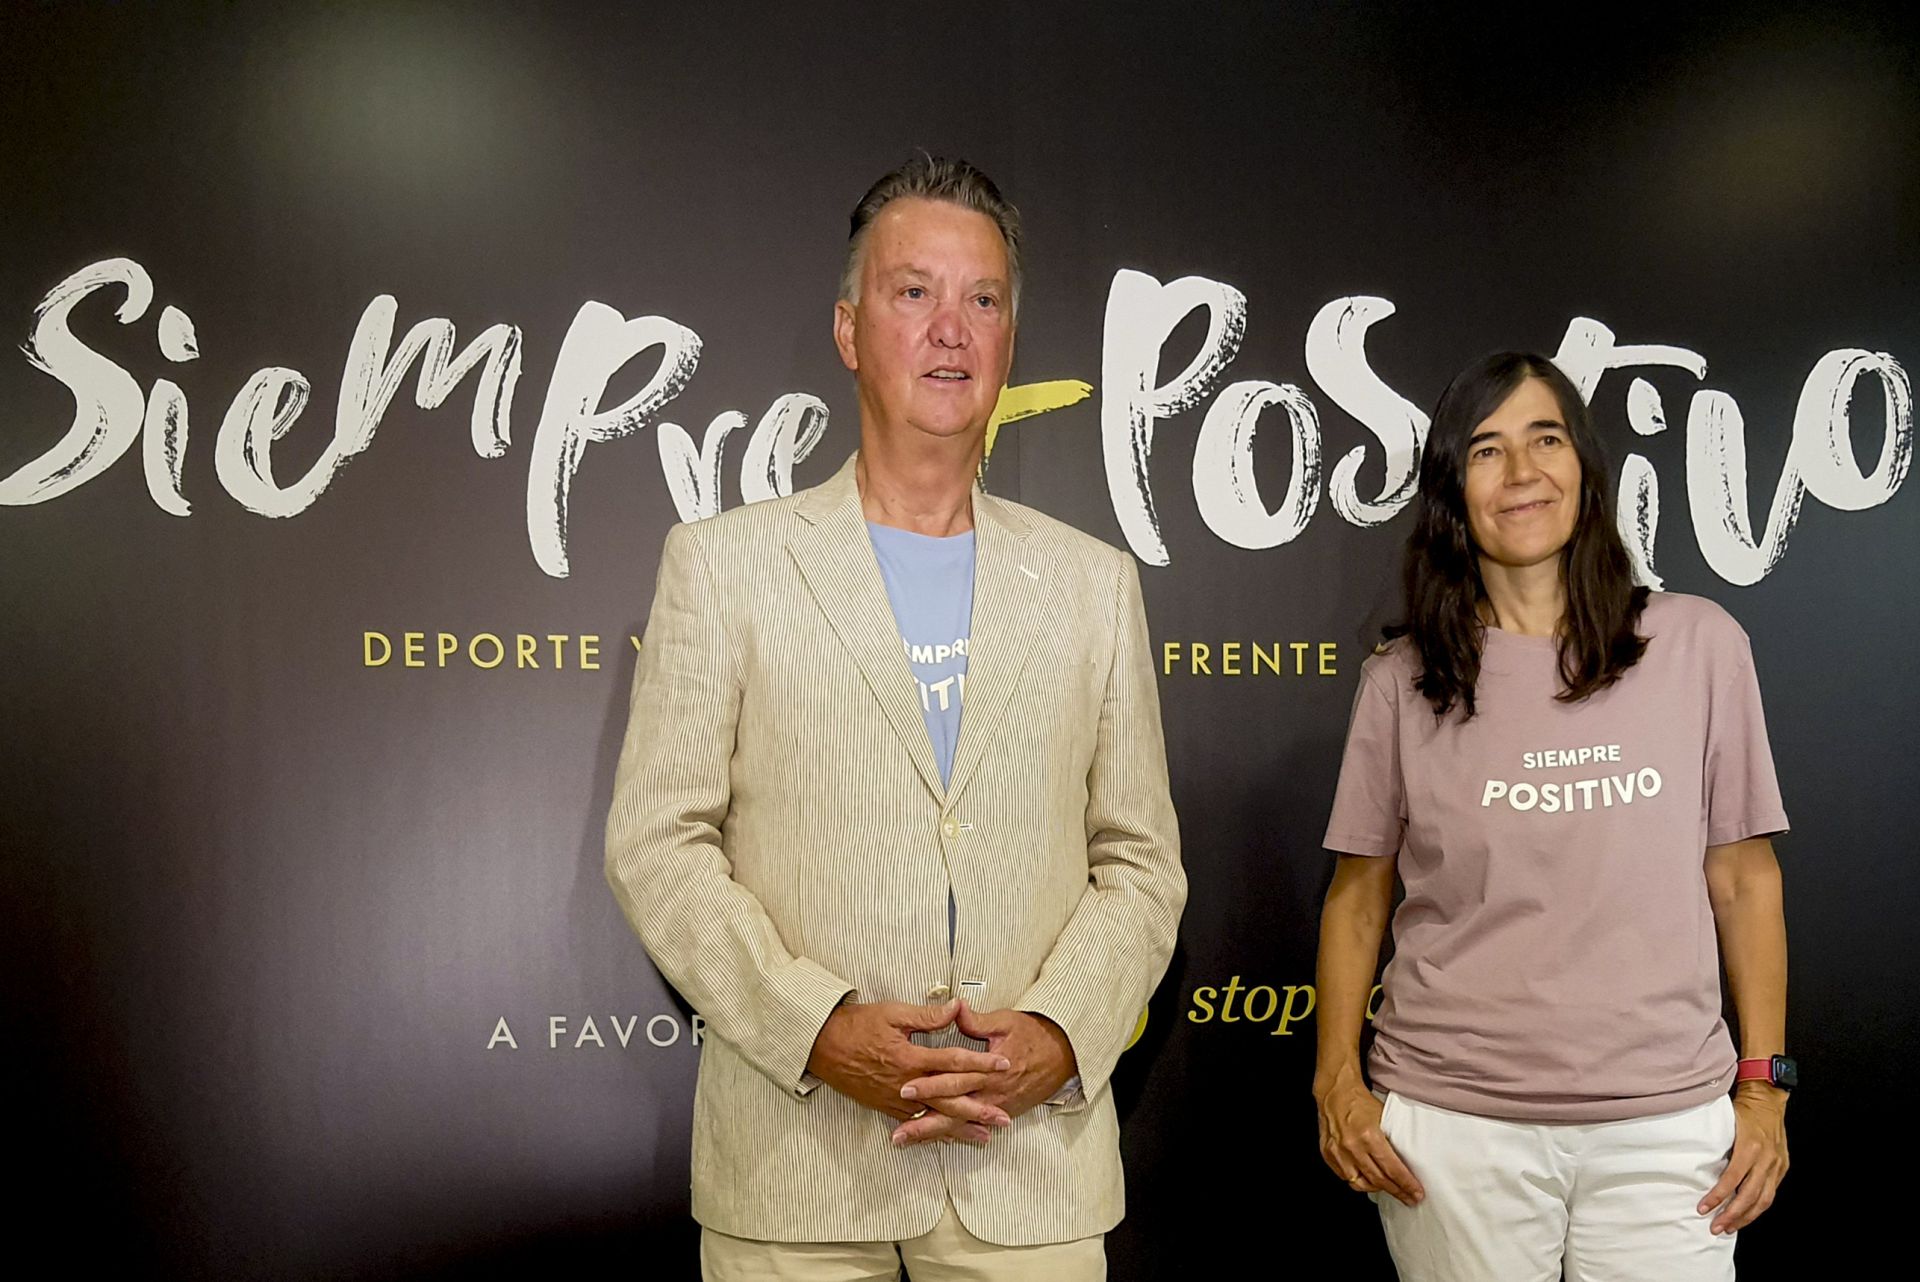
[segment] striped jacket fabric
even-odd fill
[[[1003,1246],[1066,1241],[1110,1230],[1125,1211],[1116,1114],[1108,1079],[1170,957],[1185,893],[1143,604],[1133,558],[1029,508],[973,491],[976,569],[965,700],[949,785],[942,785],[906,655],[872,548],[850,460],[826,485],[671,530],[636,671],[607,830],[607,879],[660,971],[707,1021],[694,1107],[692,1212],[702,1225],[733,1236],[772,1241],[896,1241],[931,1231],[949,1198],[972,1234]],[[860,1001],[938,1002],[968,992],[981,1010],[1009,1007],[1043,1014],[1065,1030],[1077,1058],[1080,1094],[1027,1112],[985,1145],[890,1146],[891,1119],[821,1086],[805,1069],[814,1039],[832,1008],[851,992]],[[949,952],[948,887],[958,908]],[[951,1029],[930,1044],[962,1044]]]

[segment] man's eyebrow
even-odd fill
[[[884,274],[892,278],[907,278],[931,279],[935,276],[931,269],[912,264],[901,264],[888,269]],[[997,276],[983,276],[974,280],[968,288],[991,287],[1004,290],[1008,287],[1005,278]]]

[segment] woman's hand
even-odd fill
[[[1341,854],[1323,908],[1316,972],[1319,1000],[1313,1093],[1318,1109],[1321,1154],[1330,1168],[1355,1191],[1388,1193],[1411,1207],[1424,1198],[1424,1190],[1387,1140],[1381,1128],[1382,1105],[1369,1091],[1360,1067],[1359,1047],[1382,940],[1392,908],[1397,878],[1396,857]]]
[[[1319,1117],[1320,1152],[1329,1167],[1356,1192],[1385,1192],[1411,1208],[1424,1200],[1424,1188],[1396,1152],[1381,1129],[1382,1105],[1355,1073],[1315,1091]]]
[[[1733,1101],[1736,1124],[1735,1140],[1726,1170],[1696,1209],[1702,1216],[1720,1210],[1710,1229],[1714,1235],[1730,1234],[1749,1224],[1773,1204],[1776,1191],[1790,1164],[1784,1121],[1787,1093],[1764,1082],[1746,1082],[1737,1087]]]

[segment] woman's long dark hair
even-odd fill
[[[1528,378],[1538,378],[1552,389],[1581,467],[1579,511],[1561,562],[1566,604],[1558,641],[1562,702],[1578,701],[1615,682],[1643,653],[1647,642],[1636,631],[1649,592],[1633,584],[1631,562],[1615,525],[1607,465],[1594,434],[1585,402],[1565,375],[1546,357],[1505,351],[1481,359],[1457,375],[1440,397],[1422,456],[1415,525],[1406,547],[1403,575],[1405,620],[1385,630],[1388,638],[1407,636],[1422,664],[1415,685],[1441,719],[1458,704],[1471,719],[1485,633],[1479,607],[1486,596],[1465,504],[1465,474],[1470,436]]]

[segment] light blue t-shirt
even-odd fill
[[[969,642],[976,546],[972,530],[952,537],[932,537],[869,522],[868,529],[910,667],[916,680],[922,712],[943,784],[949,782],[961,723]],[[950,887],[948,908],[949,948],[953,949],[957,924],[957,905]]]
[[[923,716],[943,783],[949,781],[961,722],[967,664],[976,548],[972,531],[949,537],[932,537],[869,522],[869,531],[909,665],[916,679]]]

